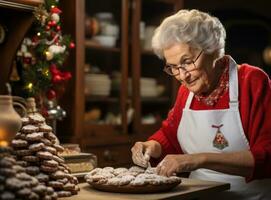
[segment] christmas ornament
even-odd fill
[[[54,22],[58,23],[60,19],[60,17],[57,13],[53,13],[51,16],[51,18]]]
[[[220,128],[224,125],[222,124],[220,125],[212,125],[212,128],[216,128],[217,130],[215,137],[213,141],[213,146],[221,150],[222,150],[227,147],[229,146],[228,142],[224,135],[223,134],[220,130]]]
[[[56,99],[56,93],[53,89],[49,89],[51,90],[48,90],[47,94],[47,98],[50,100],[54,99],[55,97]]]
[[[46,9],[45,9],[41,6],[37,8],[36,9],[34,13],[34,15],[37,21],[38,21],[43,25],[45,24],[46,20],[47,19],[49,15]]]
[[[49,61],[53,59],[54,54],[52,52],[48,51],[46,51],[45,54],[47,61]]]
[[[56,14],[60,14],[62,11],[58,8],[55,6],[54,5],[51,9],[51,13]]]
[[[61,29],[61,26],[57,26],[56,29],[58,31],[62,30]]]
[[[60,54],[65,52],[66,48],[66,46],[63,46],[51,45],[48,49],[49,52],[53,54]]]
[[[72,41],[70,44],[70,48],[72,49],[75,48],[75,45]]]
[[[52,20],[50,24],[52,25],[50,26],[56,26],[57,22],[53,20]]]

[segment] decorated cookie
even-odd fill
[[[34,152],[42,150],[45,146],[43,142],[42,144],[40,141],[40,143],[36,143],[29,145],[29,150],[33,151]]]
[[[26,140],[20,139],[15,139],[16,140],[12,140],[11,144],[13,148],[14,147],[17,148],[24,147],[28,146],[28,142]]]
[[[43,124],[39,126],[39,132],[51,132],[52,130],[52,128],[46,124]]]
[[[45,118],[41,115],[38,113],[34,113],[36,114],[32,114],[28,115],[29,119],[29,120],[31,123],[32,124],[41,124],[45,122]]]
[[[39,128],[33,125],[25,125],[27,126],[23,126],[21,130],[22,132],[23,133],[27,133],[25,134],[37,132],[39,129]]]

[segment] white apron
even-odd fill
[[[207,152],[219,153],[226,152],[232,152],[250,149],[249,144],[243,129],[239,112],[238,103],[238,78],[237,65],[234,60],[230,57],[229,74],[229,94],[230,100],[229,105],[229,109],[209,110],[191,110],[190,107],[194,94],[190,92],[184,109],[183,110],[182,118],[179,125],[177,135],[179,143],[184,153],[189,154]],[[257,180],[247,183],[245,181],[245,177],[230,175],[206,169],[198,169],[190,173],[190,178],[222,182],[227,182],[231,184],[231,189],[215,196],[214,199],[247,200],[271,200],[271,179]],[[213,144],[214,139],[217,135],[217,132],[220,132],[224,135],[222,136],[227,142],[220,148]]]

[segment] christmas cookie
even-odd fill
[[[41,115],[38,113],[33,113],[35,114],[31,114],[28,116],[31,124],[40,124],[45,122],[45,118]]]
[[[39,167],[35,166],[30,166],[26,167],[26,173],[27,173],[34,176],[38,174],[39,174],[40,170]]]
[[[60,191],[56,192],[58,197],[60,198],[63,197],[70,197],[72,195],[70,191]]]
[[[33,133],[39,130],[39,128],[33,125],[25,125],[27,126],[23,126],[21,130],[22,132],[23,133],[27,133],[25,134],[32,133]]]
[[[13,148],[14,147],[17,148],[24,147],[28,146],[28,142],[26,140],[20,139],[15,139],[16,140],[12,140],[11,144]]]
[[[42,124],[41,126],[40,124],[39,131],[42,132],[51,132],[52,130],[52,128],[46,124]]]
[[[39,157],[30,155],[31,156],[24,156],[23,155],[22,160],[25,161],[33,163],[36,163],[40,161]]]
[[[46,146],[42,149],[45,151],[47,151],[55,155],[57,155],[57,151],[54,147],[48,146]]]
[[[44,160],[42,163],[42,165],[52,167],[56,168],[54,167],[58,167],[59,164],[57,164],[59,163],[54,160]]]
[[[15,153],[16,155],[21,156],[27,156],[32,154],[33,153],[29,150],[27,149],[24,149],[20,150],[16,150]]]
[[[52,154],[50,152],[44,151],[39,151],[35,154],[40,158],[43,159],[52,160],[54,158]]]
[[[24,117],[22,118],[21,119],[23,127],[24,126],[30,124],[30,121],[28,117]]]
[[[29,141],[33,141],[31,142],[36,141],[41,141],[41,140],[43,137],[43,133],[41,132],[33,132],[35,133],[31,133],[26,136],[26,140]]]
[[[41,171],[49,173],[53,173],[53,172],[57,171],[58,168],[56,167],[51,167],[43,165],[40,166]]]

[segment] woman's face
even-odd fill
[[[212,87],[212,83],[215,78],[216,73],[213,67],[214,55],[210,55],[202,53],[201,54],[201,50],[196,50],[191,48],[188,44],[180,43],[181,44],[174,45],[164,51],[164,55],[167,64],[172,65],[178,65],[181,63],[190,63],[193,69],[188,71],[186,71],[180,68],[174,70],[178,70],[178,73],[174,77],[178,80],[192,92],[196,94],[200,94],[209,93]]]

